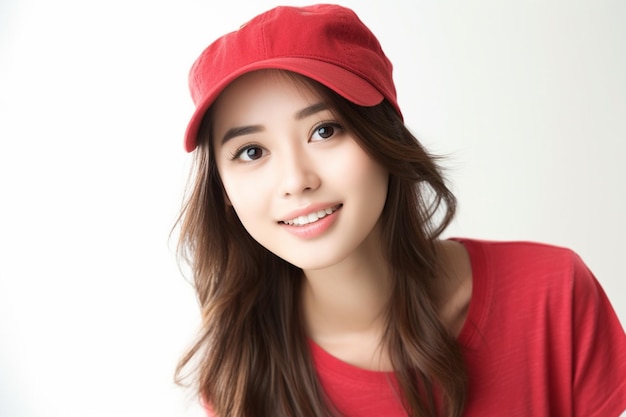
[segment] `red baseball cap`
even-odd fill
[[[401,116],[392,75],[392,64],[385,55],[377,39],[352,10],[336,5],[321,4],[304,7],[276,7],[252,19],[238,30],[222,36],[206,48],[192,66],[189,77],[189,86],[196,109],[186,129],[184,146],[188,153],[196,148],[199,126],[207,110],[227,85],[243,74],[260,69],[282,69],[298,73],[321,83],[355,104],[363,106],[374,106],[386,99],[392,104]]]

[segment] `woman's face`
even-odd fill
[[[217,166],[228,199],[243,225],[255,240],[279,257],[305,270],[327,268],[348,260],[368,259],[368,251],[375,247],[379,238],[377,224],[386,200],[388,181],[388,172],[363,151],[351,133],[345,130],[317,93],[279,71],[257,71],[240,77],[225,90],[214,105],[212,138]]]

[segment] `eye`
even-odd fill
[[[263,156],[264,152],[262,148],[258,146],[250,145],[238,149],[233,155],[233,160],[240,160],[245,162],[249,162],[254,161],[259,159]]]
[[[337,134],[338,131],[342,129],[340,125],[336,123],[326,123],[316,127],[313,132],[311,140],[314,141],[319,141],[326,140]]]

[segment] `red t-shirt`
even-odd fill
[[[491,242],[458,239],[468,250],[471,260],[473,276],[472,297],[467,319],[458,339],[463,347],[469,376],[469,394],[464,417],[489,417],[493,416],[522,417],[618,417],[626,408],[626,336],[602,288],[578,256],[570,250],[536,243]],[[393,387],[394,379],[391,374],[360,369],[338,360],[311,342],[313,356],[321,383],[329,398],[345,417],[382,416],[388,417],[407,416]]]
[[[490,242],[456,238],[467,248],[471,259],[473,279],[472,297],[467,319],[458,339],[463,348],[469,376],[469,394],[464,417],[616,417],[626,410],[626,336],[604,292],[595,278],[577,255],[570,250],[536,243],[516,242]],[[321,383],[329,398],[345,417],[406,417],[397,392],[393,387],[396,381],[391,373],[363,370],[341,361],[310,342],[312,354]]]

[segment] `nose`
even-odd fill
[[[307,154],[305,149],[295,149],[283,155],[279,163],[278,175],[280,187],[279,191],[281,196],[285,197],[294,196],[318,189],[321,184],[321,180],[317,170],[315,162],[311,156]]]

